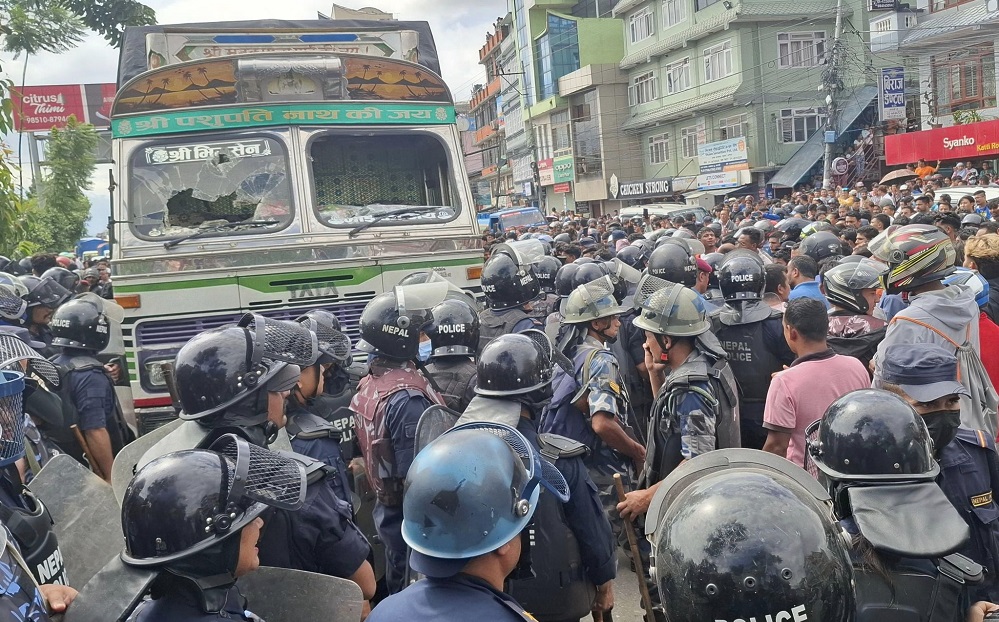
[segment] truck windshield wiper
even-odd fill
[[[388,217],[409,214],[423,214],[429,212],[437,211],[441,207],[435,206],[416,206],[414,207],[407,207],[384,212],[377,215],[371,220],[361,224],[351,230],[348,234],[350,238],[354,238],[360,233],[375,224]]]
[[[278,225],[280,221],[270,220],[250,220],[230,223],[226,223],[210,227],[185,236],[173,239],[164,243],[164,249],[170,249],[186,241],[199,238],[209,234],[231,229],[242,227],[258,227]]]

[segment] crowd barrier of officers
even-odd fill
[[[432,272],[415,273],[369,302],[360,319],[360,341],[351,344],[334,313],[317,309],[288,322],[247,313],[237,324],[202,332],[181,349],[167,374],[180,419],[136,440],[117,406],[109,373],[97,358],[123,314],[116,304],[91,293],[73,294],[52,280],[0,276],[0,511],[4,610],[15,620],[44,620],[57,613],[69,621],[324,620],[613,620],[618,571],[635,570],[646,619],[781,622],[984,619],[999,598],[999,508],[996,504],[996,393],[981,358],[985,326],[990,260],[956,271],[952,241],[937,226],[889,227],[869,242],[870,257],[847,255],[834,232],[777,226],[795,247],[788,269],[768,267],[760,236],[738,231],[739,248],[709,254],[692,235],[640,234],[609,252],[596,242],[584,258],[542,236],[493,243],[481,277],[486,306]],[[348,443],[331,420],[326,398],[348,392],[356,439]],[[358,352],[366,353],[367,372],[354,387],[347,372]]]

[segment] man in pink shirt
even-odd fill
[[[799,298],[788,302],[783,318],[784,336],[796,358],[789,368],[775,374],[767,395],[764,414],[764,427],[769,432],[763,450],[779,455],[800,466],[804,467],[805,445],[805,429],[812,423],[821,418],[826,409],[836,400],[851,391],[870,387],[870,378],[862,363],[855,358],[835,354],[826,344],[829,320],[825,306],[821,301],[809,298]]]

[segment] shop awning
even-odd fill
[[[772,186],[793,188],[823,156],[825,145],[823,141],[823,131],[819,130],[814,133],[798,150],[767,184]],[[877,96],[877,86],[865,86],[857,90],[854,95],[845,101],[841,109],[838,133],[841,134],[849,128]]]

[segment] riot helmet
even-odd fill
[[[431,309],[445,299],[448,289],[444,283],[427,283],[418,285],[397,286],[392,291],[379,294],[367,304],[360,318],[360,340],[356,346],[360,350],[395,360],[415,360],[419,352],[420,334],[432,323]]]
[[[760,300],[763,296],[766,284],[765,267],[758,254],[744,249],[738,249],[728,253],[722,261],[718,269],[718,285],[726,302],[732,302],[748,300]]]
[[[868,258],[864,258],[859,261],[842,263],[826,271],[822,278],[828,300],[835,306],[860,314],[867,314],[870,310],[870,305],[862,293],[863,290],[879,288],[880,282],[880,277],[884,270],[884,265]]]
[[[247,313],[238,325],[204,331],[187,342],[177,353],[174,364],[174,375],[181,407],[180,418],[189,420],[205,418],[222,412],[263,389],[267,390],[272,381],[290,364],[303,367],[314,365],[319,356],[318,338],[314,333],[300,323],[272,319]]]
[[[508,254],[502,254],[494,252],[486,262],[483,268],[481,278],[482,289],[492,310],[504,310],[520,307],[538,298],[541,293],[540,284],[533,271],[532,266],[526,264],[522,265]]]
[[[888,265],[882,273],[881,284],[888,293],[895,294],[914,289],[931,282],[941,280],[953,272],[956,259],[956,254],[953,244],[948,236],[934,225],[916,225],[903,226],[886,235],[884,231],[871,241],[868,247],[874,257]]]
[[[560,233],[553,237],[553,241],[556,243],[571,243],[572,240],[570,235],[567,233]]]
[[[800,239],[804,239],[813,235],[814,234],[822,232],[831,232],[833,229],[833,225],[827,221],[822,220],[810,223],[803,228],[800,233]]]
[[[69,292],[75,292],[80,280],[80,276],[76,273],[64,267],[58,266],[48,269],[43,273],[42,278],[50,278],[58,283]]]
[[[982,216],[978,214],[965,214],[961,221],[961,226],[963,227],[967,226],[978,227],[982,224],[983,220]]]
[[[0,272],[6,272],[8,267],[12,262],[8,257],[0,255]]]
[[[314,309],[299,317],[295,321],[304,326],[316,335],[319,353],[316,364],[346,366],[350,364],[351,356],[351,341],[349,337],[341,332],[341,326],[338,318],[332,312],[321,309]]]
[[[98,352],[106,348],[110,340],[111,328],[112,323],[120,325],[124,318],[124,310],[113,301],[104,299],[92,293],[79,294],[60,306],[54,311],[49,325],[53,336],[52,346],[69,347]]]
[[[37,277],[29,275],[19,277],[29,292],[24,297],[29,309],[40,306],[54,309],[65,302],[73,296],[72,292],[64,287],[58,282],[48,277]]]
[[[477,359],[477,384],[475,391],[477,395],[500,398],[528,394],[550,385],[554,377],[554,368],[557,364],[566,373],[573,373],[573,365],[561,352],[557,351],[543,331],[531,329],[518,333],[501,335],[490,341],[483,349]]]
[[[573,290],[579,287],[608,275],[608,270],[603,262],[592,261],[582,265],[575,271],[573,282]]]
[[[534,267],[535,276],[538,280],[541,291],[547,294],[553,294],[556,290],[556,276],[558,272],[563,266],[561,262],[556,258],[551,256],[544,256]]]
[[[5,467],[14,463],[25,455],[24,428],[23,391],[25,387],[24,374],[19,371],[4,370],[0,372],[0,467]]]
[[[615,290],[615,284],[611,276],[604,276],[598,279],[579,286],[571,293],[562,307],[563,324],[585,324],[599,319],[623,314],[628,311],[627,307],[622,307],[614,296]]]
[[[430,443],[415,457],[407,474],[403,502],[402,536],[412,550],[411,564],[414,569],[431,578],[445,578],[458,574],[470,560],[495,550],[517,537],[529,523],[537,507],[542,488],[563,503],[569,499],[568,485],[559,471],[541,457],[525,438],[514,428],[497,423],[475,422],[454,427]]]
[[[9,271],[13,274],[20,276],[32,274],[32,262],[30,257],[24,257],[15,264],[9,265]]]
[[[697,275],[697,269],[696,260],[685,244],[665,243],[656,248],[649,257],[647,270],[649,274],[674,283],[678,283],[686,287],[691,287],[696,283]]]
[[[0,326],[0,370],[6,370],[26,373],[28,377],[35,376],[40,377],[48,387],[57,388],[62,384],[57,367],[34,348],[44,348],[44,343],[35,341],[28,329],[23,327]]]
[[[298,462],[281,454],[257,447],[234,435],[226,434],[213,443],[212,450],[195,449],[175,452],[158,457],[139,469],[126,489],[122,503],[122,528],[126,543],[120,559],[128,565],[141,567],[166,566],[206,550],[236,534],[269,507],[295,511],[303,505],[306,492],[306,477],[304,469]]]
[[[474,296],[459,287],[450,281],[435,270],[425,270],[411,273],[402,278],[397,285],[415,285],[429,283],[444,283],[447,287],[446,298],[455,298],[465,300],[474,304],[475,300]]]
[[[10,321],[22,321],[25,315],[27,308],[27,303],[25,299],[28,293],[27,287],[23,284],[19,278],[5,273],[0,273],[0,317]]]
[[[579,268],[579,264],[571,263],[561,266],[556,274],[555,285],[555,293],[562,298],[567,298],[574,288],[575,273]]]
[[[814,259],[818,262],[830,257],[843,255],[843,244],[836,235],[828,231],[817,231],[804,239],[800,244],[799,249],[801,253]]]
[[[664,602],[668,602],[670,620],[748,620],[808,618],[809,622],[853,622],[856,612],[853,569],[846,539],[830,511],[827,494],[803,470],[784,460],[784,464],[755,450],[723,449],[698,456],[661,482],[645,520],[653,551],[652,570]]]
[[[639,284],[635,300],[636,306],[641,307],[641,314],[633,320],[633,325],[639,328],[656,334],[680,337],[695,337],[710,330],[711,326],[704,301],[695,291],[676,283],[672,283],[651,275],[646,275]]]
[[[433,348],[432,357],[463,356],[473,356],[477,349],[480,331],[478,314],[470,304],[461,300],[452,299],[443,301],[431,310],[432,322],[426,331]]]
[[[616,257],[626,264],[640,271],[645,269],[647,262],[647,257],[643,248],[633,244],[622,249],[616,253]]]

